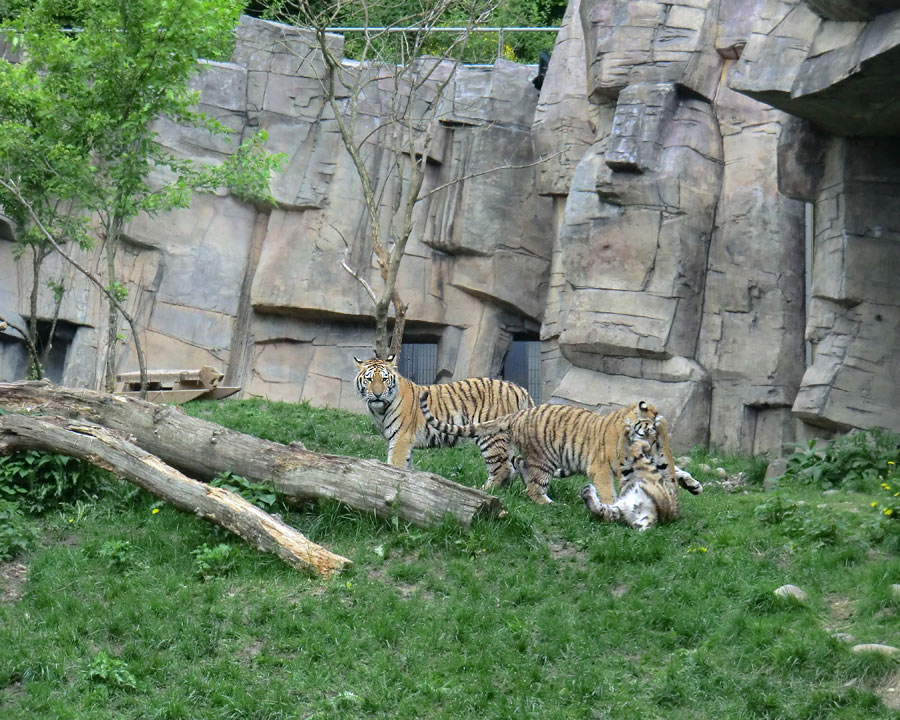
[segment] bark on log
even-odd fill
[[[230,491],[207,485],[187,477],[111,431],[96,424],[48,417],[37,418],[19,414],[0,415],[0,454],[31,449],[63,454],[78,458],[108,470],[136,484],[180,510],[206,518],[232,532],[262,551],[275,553],[291,566],[328,577],[352,561],[311,542],[302,534]]]
[[[186,416],[178,407],[158,405],[130,397],[87,390],[65,388],[42,382],[0,383],[0,407],[10,410],[45,409],[51,414],[86,420],[130,434],[135,444],[192,477],[209,480],[225,470],[257,482],[272,482],[276,491],[288,502],[304,502],[319,498],[336,499],[355,509],[388,517],[396,514],[403,520],[421,527],[427,526],[449,514],[467,527],[476,516],[498,516],[504,509],[499,499],[477,489],[464,486],[431,473],[398,469],[376,460],[367,460],[309,452],[235,432],[210,422]]]

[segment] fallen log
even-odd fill
[[[178,509],[207,519],[232,532],[262,551],[275,553],[291,566],[328,577],[351,561],[309,541],[304,535],[232,492],[193,480],[113,432],[96,424],[51,417],[32,417],[20,414],[0,415],[0,454],[21,450],[38,450],[69,455],[106,469],[148,491]]]
[[[188,416],[176,407],[155,404],[132,397],[56,386],[46,381],[34,382],[0,383],[0,407],[9,411],[40,411],[69,418],[86,420],[108,428],[128,433],[135,444],[192,477],[209,480],[226,470],[255,482],[270,482],[287,503],[301,503],[320,498],[335,499],[357,510],[387,517],[396,515],[404,521],[424,528],[448,514],[466,527],[478,516],[498,516],[503,510],[502,502],[488,493],[456,483],[431,473],[399,469],[378,461],[315,453],[242,434],[210,422]]]

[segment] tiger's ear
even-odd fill
[[[396,368],[398,364],[397,357],[393,354],[389,354],[386,359],[386,362],[395,367]]]
[[[358,358],[354,356],[353,358],[356,364],[358,369],[361,368],[364,363],[364,361],[362,361]]]

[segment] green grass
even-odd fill
[[[623,718],[899,718],[900,713],[885,707],[878,692],[900,685],[900,660],[854,654],[830,632],[849,632],[860,642],[900,643],[900,601],[890,588],[900,577],[893,525],[869,506],[880,491],[829,494],[798,484],[765,494],[756,480],[745,491],[728,495],[710,484],[701,496],[682,495],[683,519],[643,534],[593,522],[577,496],[585,478],[553,479],[549,508],[527,501],[521,483],[498,492],[510,513],[503,519],[477,522],[467,533],[446,522],[426,531],[365,516],[328,501],[279,512],[309,538],[353,560],[352,568],[329,582],[300,574],[196,519],[163,506],[148,495],[114,489],[96,501],[57,508],[34,521],[40,547],[15,560],[30,569],[19,600],[0,603],[0,717],[27,720],[54,718]],[[365,416],[288,404],[235,401],[185,405],[194,415],[278,441],[302,440],[311,450],[383,458],[387,450]],[[484,481],[485,467],[473,445],[415,452],[416,465],[473,486]],[[777,599],[771,591],[790,581],[810,594],[805,604]],[[720,455],[725,468],[758,476],[758,462]],[[695,449],[697,465],[711,455]]]

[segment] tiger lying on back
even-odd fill
[[[485,421],[531,407],[535,404],[526,390],[511,382],[485,378],[469,379],[421,387],[399,374],[396,360],[392,354],[384,361],[375,358],[364,361],[354,358],[357,364],[356,387],[378,429],[388,442],[388,464],[411,469],[411,453],[413,448],[449,446],[455,444],[458,436],[449,436],[427,426],[418,402],[420,391],[432,394],[431,408],[436,416],[448,422],[465,423]],[[489,438],[479,438],[476,442],[486,462],[489,475],[488,484],[502,484],[508,479],[510,468],[508,460],[508,437],[502,433]]]
[[[638,427],[640,421],[633,426],[630,419],[625,419],[625,430],[627,450],[621,468],[621,475],[624,479],[617,500],[612,504],[600,502],[594,485],[586,485],[579,494],[590,511],[603,522],[621,522],[639,531],[643,531],[658,523],[670,522],[679,518],[681,513],[676,480],[692,493],[696,494],[702,491],[702,486],[687,473],[676,468],[676,476],[669,473],[667,464],[659,456],[659,438],[655,431],[647,432],[645,427]]]
[[[537,503],[544,504],[552,502],[547,494],[551,476],[558,468],[564,476],[580,472],[589,476],[602,500],[611,504],[614,500],[613,469],[619,470],[625,458],[625,419],[640,422],[641,432],[648,432],[651,425],[665,463],[674,468],[665,422],[652,405],[643,401],[608,414],[600,414],[570,405],[542,405],[521,410],[510,415],[485,422],[462,425],[447,424],[432,417],[428,407],[427,388],[420,396],[420,406],[428,425],[445,434],[461,437],[491,438],[501,433],[508,433],[511,442],[522,456],[514,462],[510,453],[508,460],[523,476],[526,486],[526,494]]]

